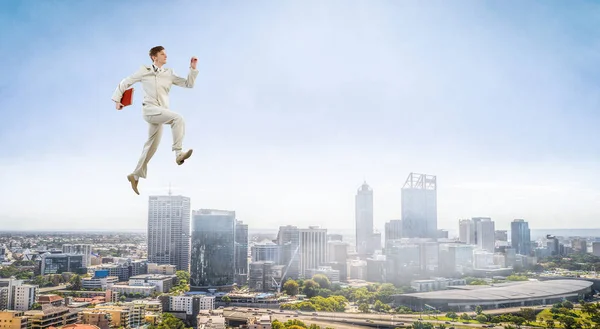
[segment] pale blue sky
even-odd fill
[[[318,224],[332,228],[354,227],[354,193],[364,179],[374,188],[376,226],[400,216],[400,188],[410,171],[438,175],[439,226],[454,229],[462,217],[491,216],[502,229],[514,218],[526,218],[532,227],[596,227],[600,214],[600,117],[599,113],[600,5],[592,1],[413,1],[272,1],[187,2],[107,1],[90,2],[54,1],[7,2],[0,13],[0,34],[4,77],[0,82],[0,106],[4,120],[0,134],[0,221],[9,229],[56,228],[145,228],[148,195],[166,193],[170,181],[175,193],[192,197],[193,208],[216,208],[236,210],[239,217],[253,227]],[[135,166],[146,137],[146,124],[140,115],[141,85],[137,85],[135,105],[118,112],[110,99],[117,82],[150,61],[146,53],[154,45],[166,46],[169,67],[185,77],[191,55],[199,57],[199,74],[194,90],[172,87],[171,108],[184,116],[187,124],[184,146],[196,149],[192,159],[179,168],[174,162],[169,127],[165,127],[162,143],[149,168],[148,180],[140,182],[141,196],[133,194],[125,177]]]

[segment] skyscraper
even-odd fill
[[[276,241],[281,248],[280,259],[280,263],[285,266],[285,276],[284,281],[288,278],[297,279],[300,274],[300,252],[299,245],[300,247],[299,237],[300,239],[299,227],[288,225],[286,226],[280,226]]]
[[[83,255],[84,263],[83,265],[88,268],[91,264],[92,249],[92,245],[90,244],[64,244],[63,243],[62,248],[63,253],[68,254],[72,254]]]
[[[189,245],[190,227],[190,197],[167,195],[169,196],[149,196],[148,225],[148,261],[151,263],[175,265],[178,270],[189,271],[190,243]]]
[[[370,247],[372,245],[373,225],[373,191],[365,181],[356,193],[355,200],[355,211],[356,233],[356,251],[360,254],[368,254],[373,252]]]
[[[511,244],[516,253],[522,255],[530,255],[531,251],[531,245],[530,230],[527,222],[522,219],[515,219],[511,224]]]
[[[219,210],[211,209],[202,209],[197,211],[193,211],[192,232],[191,271],[191,287],[213,287],[233,284],[236,271],[235,253],[236,247],[235,248],[236,215],[234,211]]]
[[[237,221],[235,229],[235,265],[236,282],[240,285],[245,285],[248,273],[248,255],[249,251],[248,246],[248,225],[243,223],[242,221]]]
[[[478,218],[477,225],[477,245],[479,249],[485,250],[493,254],[495,250],[495,223],[489,218]]]
[[[327,230],[315,226],[311,226],[307,229],[299,229],[299,243],[300,247],[299,251],[300,261],[300,272],[301,276],[306,277],[308,270],[315,269],[327,261]]]
[[[402,205],[402,232],[404,237],[411,238],[428,238],[437,239],[437,193],[436,176],[421,174],[411,173],[408,177],[402,189],[401,203]]]
[[[402,221],[400,220],[390,220],[389,222],[385,223],[385,241],[401,239],[402,237]]]

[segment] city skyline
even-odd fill
[[[354,217],[354,192],[364,179],[375,190],[374,227],[383,232],[384,222],[401,217],[401,187],[408,172],[424,172],[438,176],[438,227],[455,227],[457,219],[483,216],[492,218],[502,230],[515,218],[525,218],[533,228],[596,227],[600,214],[600,129],[600,93],[597,78],[600,45],[590,41],[600,37],[598,25],[599,4],[547,2],[408,3],[392,1],[343,3],[266,1],[252,5],[237,0],[236,5],[196,3],[145,4],[144,9],[178,17],[192,33],[159,19],[149,34],[145,19],[128,15],[140,9],[131,3],[12,3],[0,13],[0,36],[9,51],[4,67],[8,78],[0,83],[0,108],[7,109],[6,124],[0,131],[0,221],[4,229],[19,230],[41,229],[84,230],[106,227],[125,230],[145,227],[147,196],[165,193],[170,183],[174,194],[190,196],[193,208],[234,209],[249,227],[272,227],[289,223],[300,226],[322,225],[332,229],[352,228]],[[181,113],[187,122],[185,146],[194,148],[194,156],[181,167],[174,164],[167,131],[149,168],[148,179],[140,182],[141,197],[133,194],[125,177],[134,167],[148,132],[140,110],[142,91],[138,84],[133,106],[116,112],[110,96],[119,80],[149,62],[148,49],[163,44],[168,54],[167,66],[184,75],[191,56],[198,56],[199,75],[193,90],[172,89],[172,108]],[[118,28],[126,20],[132,29]]]

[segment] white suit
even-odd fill
[[[185,124],[182,116],[169,110],[169,92],[172,85],[188,88],[193,88],[199,70],[190,68],[187,79],[177,76],[171,68],[159,68],[152,65],[148,66],[142,65],[135,73],[121,81],[115,90],[112,96],[112,100],[119,103],[125,90],[140,81],[145,94],[143,99],[142,108],[144,120],[148,122],[149,126],[149,137],[143,148],[141,156],[133,173],[135,176],[146,178],[147,172],[147,164],[155,153],[160,142],[162,134],[162,127],[165,123],[171,125],[173,139],[172,150],[178,154],[181,152],[183,139],[185,132]]]

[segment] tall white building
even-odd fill
[[[288,278],[297,279],[300,275],[300,247],[299,236],[300,238],[299,227],[288,225],[286,226],[280,226],[276,241],[281,248],[280,250],[281,264],[286,265],[286,274],[284,280]]]
[[[62,250],[64,254],[72,254],[83,255],[83,262],[85,267],[87,267],[91,266],[92,246],[91,244],[63,244],[62,246]]]
[[[178,270],[189,271],[190,255],[190,197],[167,195],[169,196],[150,196],[149,200],[148,223],[148,262],[159,264],[168,264],[175,265]]]
[[[313,269],[317,269],[321,265],[327,261],[327,229],[321,229],[315,226],[311,226],[307,229],[299,229],[299,243],[300,275],[304,277],[308,274],[308,270]]]
[[[19,285],[14,288],[14,310],[21,311],[28,311],[31,307],[37,300],[39,288],[37,285]]]
[[[369,254],[373,252],[372,248],[373,222],[373,191],[365,181],[356,193],[355,200],[356,250],[359,254]]]
[[[472,241],[474,241],[474,231],[472,228],[472,221],[469,219],[462,219],[460,220],[459,221],[459,241],[468,244],[472,244]]]
[[[170,311],[179,312],[185,312],[189,315],[192,315],[194,311],[194,303],[197,303],[199,310],[214,310],[215,296],[183,296],[169,296],[170,304]]]
[[[26,311],[30,309],[32,305],[36,302],[39,291],[39,287],[36,285],[29,285],[23,284],[23,280],[18,280],[13,277],[6,279],[0,279],[0,310],[9,310]]]
[[[479,269],[484,269],[491,268],[495,267],[494,262],[494,253],[489,252],[482,250],[475,250],[473,253],[473,264],[474,268]]]
[[[479,249],[484,250],[493,254],[495,250],[495,223],[489,218],[481,218],[477,223],[477,245]]]
[[[481,249],[482,241],[481,243],[482,233],[482,227],[486,229],[489,228],[489,223],[484,224],[481,227],[480,223],[483,221],[489,222],[491,220],[486,217],[474,217],[470,219],[459,220],[459,239],[460,241],[470,245],[478,245]],[[490,237],[487,235],[488,231],[486,231],[486,238]],[[495,235],[494,238],[495,241]]]
[[[170,311],[181,312],[185,312],[189,315],[193,314],[193,296],[171,296],[169,297],[170,301]]]
[[[411,173],[408,177],[402,189],[401,201],[402,207],[402,233],[404,237],[411,238],[426,238],[437,239],[438,232],[437,229],[437,189],[436,176],[427,175],[423,174]]]
[[[279,264],[281,258],[280,253],[281,246],[271,241],[271,240],[266,239],[255,244],[251,247],[251,256],[253,262],[262,261],[271,261]]]

